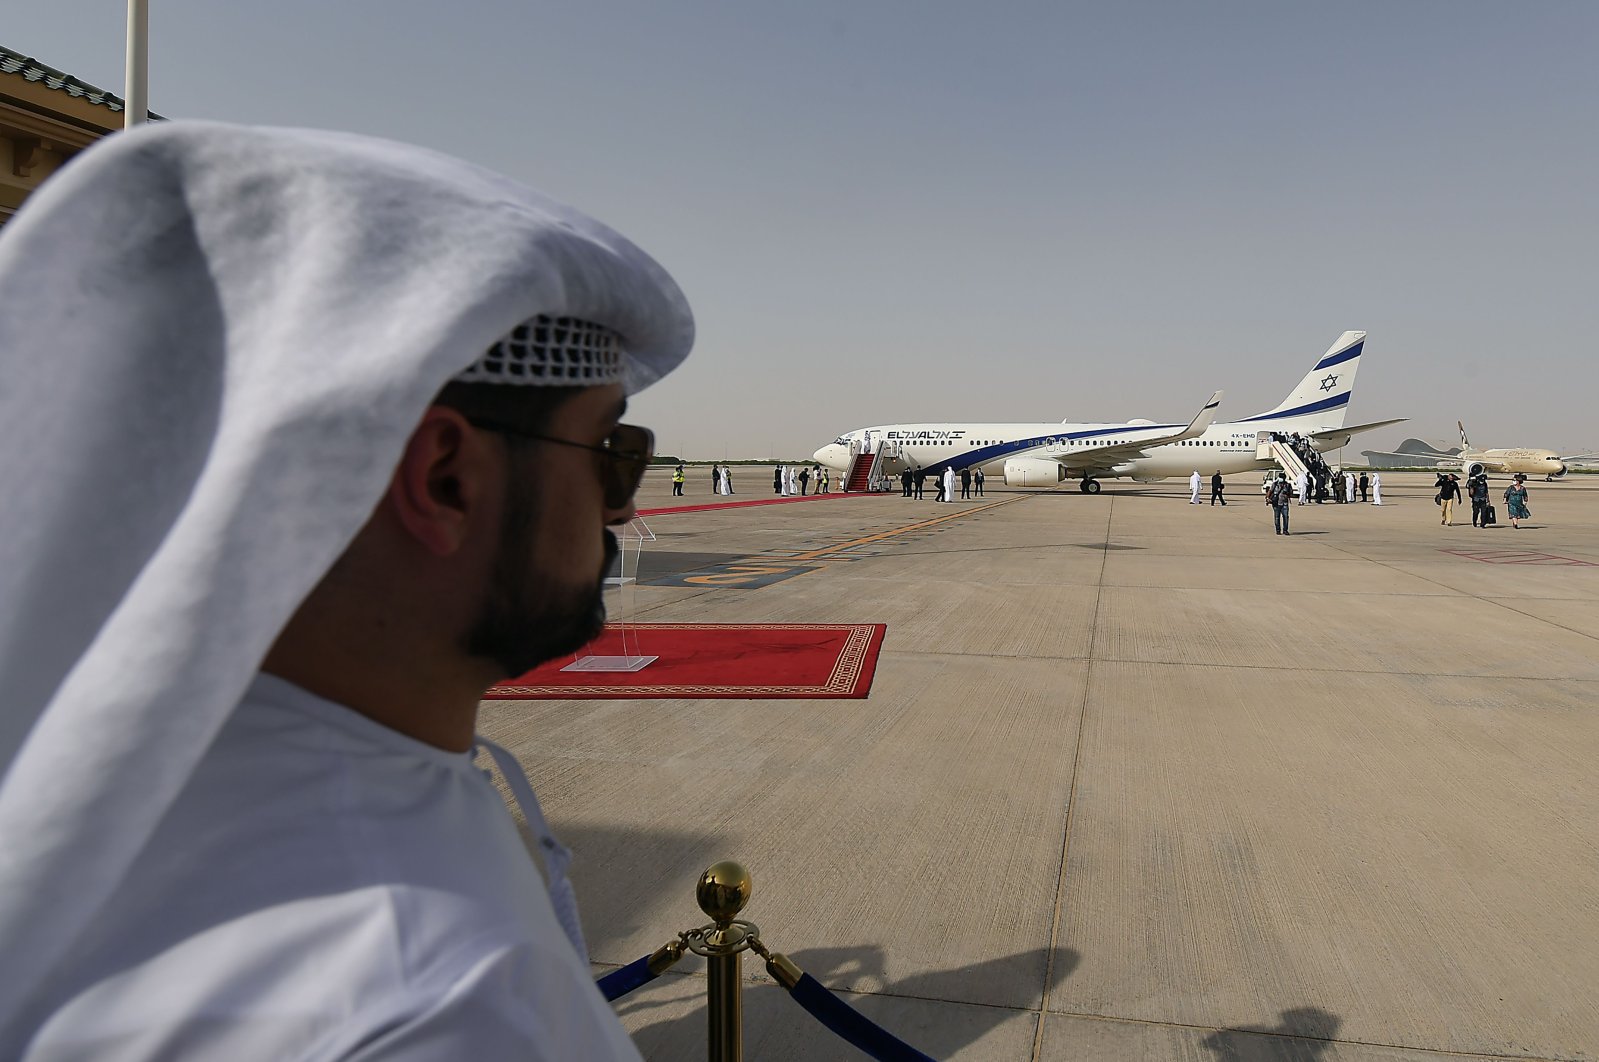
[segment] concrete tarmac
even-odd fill
[[[597,974],[633,960],[704,921],[692,898],[702,868],[729,857],[751,868],[756,892],[746,912],[768,942],[889,1029],[936,1058],[984,1060],[1593,1059],[1599,1051],[1599,476],[1530,484],[1531,527],[1512,530],[1494,477],[1499,527],[1440,526],[1429,473],[1384,475],[1384,504],[1294,506],[1291,537],[1275,536],[1255,477],[1232,477],[1227,508],[1188,505],[1186,483],[1106,483],[1103,494],[1006,492],[944,506],[890,495],[652,516],[639,585],[609,594],[611,609],[645,621],[887,623],[887,636],[868,700],[485,701],[480,728],[520,757],[556,831],[576,852],[573,871]],[[705,1058],[704,965],[693,957],[617,1005],[646,1059]],[[745,1038],[747,1059],[861,1059],[791,1002],[755,961],[746,961]],[[750,559],[795,572],[763,587],[647,584]],[[651,470],[639,505],[710,502],[707,471],[691,474],[688,498],[672,499],[666,470]],[[770,497],[770,470],[736,469],[737,499]]]

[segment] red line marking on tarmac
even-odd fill
[[[796,497],[777,497],[717,503],[709,503],[671,507],[665,507],[636,510],[639,516],[654,516],[732,508],[869,497],[887,497],[887,494],[868,492],[857,492],[845,493],[844,492]]]

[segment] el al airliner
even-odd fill
[[[1221,395],[1218,391],[1188,425],[1136,420],[1123,423],[940,423],[879,425],[847,432],[814,453],[815,461],[846,473],[860,452],[881,452],[883,475],[894,475],[906,468],[937,474],[947,468],[980,468],[1011,486],[1052,487],[1075,475],[1084,493],[1098,493],[1101,478],[1130,478],[1144,483],[1195,471],[1233,473],[1279,467],[1270,447],[1271,435],[1298,433],[1321,452],[1342,447],[1358,433],[1402,422],[1391,420],[1348,426],[1343,425],[1367,333],[1350,331],[1337,340],[1279,405],[1267,411],[1235,422],[1213,422]]]

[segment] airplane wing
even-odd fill
[[[1310,439],[1324,441],[1351,437],[1358,434],[1405,422],[1410,418],[1400,418],[1336,428],[1310,434]],[[1439,455],[1447,457],[1452,455]]]
[[[1383,460],[1397,466],[1423,466],[1445,462],[1457,462],[1458,456],[1440,453],[1419,453],[1362,451],[1362,455],[1370,458]]]
[[[1202,435],[1213,422],[1224,391],[1216,391],[1185,428],[1178,432],[1165,435],[1148,437],[1119,444],[1081,449],[1058,457],[1061,464],[1074,471],[1108,470],[1119,464],[1145,456],[1144,451],[1150,447],[1182,441]]]
[[[1599,453],[1586,453],[1588,454],[1566,455],[1562,455],[1556,459],[1563,463],[1577,461],[1582,461],[1599,459]]]

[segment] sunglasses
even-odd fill
[[[526,439],[567,446],[594,452],[607,459],[601,466],[604,504],[611,509],[625,508],[632,500],[654,455],[654,436],[652,430],[636,425],[618,424],[599,447],[591,445],[532,432],[518,426],[484,419],[468,418],[469,423],[480,429]]]

